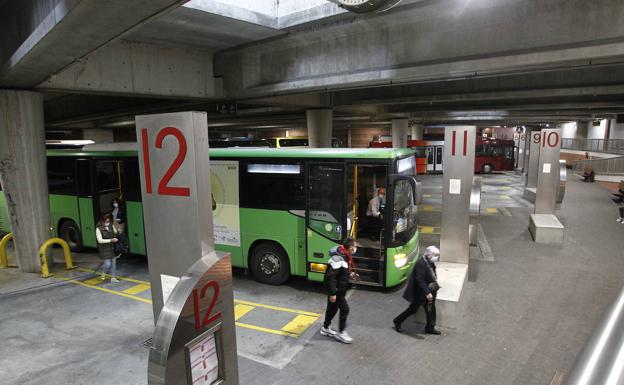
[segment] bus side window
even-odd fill
[[[115,162],[111,161],[96,161],[96,183],[97,191],[100,192],[109,191],[118,189],[116,177],[116,166]]]
[[[79,196],[93,196],[92,185],[92,179],[91,164],[90,160],[84,159],[80,159],[76,161],[76,194]]]
[[[49,157],[47,165],[49,194],[71,195],[75,195],[75,181],[74,168],[75,160],[71,158],[53,157]]]

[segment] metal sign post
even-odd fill
[[[518,136],[517,146],[518,146],[517,155],[518,153],[516,173],[523,173],[525,168],[525,154],[526,146],[525,148],[526,142],[526,133],[520,133]]]
[[[525,142],[524,143],[524,150],[523,169],[523,173],[527,174],[528,172],[530,154],[531,132],[529,131],[524,133],[524,138]]]
[[[150,358],[148,376],[150,385],[157,384],[238,384],[238,377],[230,257],[226,254],[217,255],[214,250],[212,205],[208,148],[208,131],[206,113],[198,112],[136,116],[144,218],[154,316],[157,321]]]
[[[556,201],[559,185],[559,166],[561,139],[561,129],[541,129],[540,151],[538,167],[537,186],[537,192],[535,204],[535,214],[554,214],[556,206]]]
[[[560,163],[561,129],[543,129],[541,132],[540,148],[535,205],[535,213],[530,215],[529,224],[529,230],[535,242],[540,243],[557,244],[561,245],[564,241],[564,227],[555,215],[556,204],[558,196],[562,199],[561,187],[565,188],[565,181],[561,181],[560,172]]]
[[[535,202],[539,163],[541,140],[541,131],[533,131],[527,134],[529,141],[529,145],[528,149],[529,157],[526,166],[527,171],[526,176],[526,180],[524,193],[524,197],[531,202]]]
[[[468,264],[469,260],[469,227],[470,221],[469,212],[471,192],[474,173],[476,130],[476,126],[451,126],[445,128],[445,138],[443,190],[440,249],[441,253],[441,261],[448,262]]]

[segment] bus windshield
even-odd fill
[[[394,198],[393,217],[393,239],[395,244],[406,244],[413,236],[417,227],[417,207],[415,203],[412,186],[407,180],[398,180],[394,186]]]

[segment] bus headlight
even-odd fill
[[[325,273],[327,266],[326,264],[316,263],[310,263],[310,271],[313,272],[321,273]]]
[[[407,263],[407,255],[403,253],[399,253],[401,254],[395,254],[393,258],[394,264],[396,268],[400,268],[404,267]]]

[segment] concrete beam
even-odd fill
[[[140,1],[110,0],[106,1],[90,0],[43,0],[19,1],[4,2],[0,16],[0,35],[8,48],[2,50],[0,60],[0,85],[7,87],[31,87],[46,79],[49,75],[55,73],[97,49],[131,31],[135,26],[148,21],[186,2],[181,0],[166,0]]]
[[[460,1],[442,0],[400,5],[386,13],[367,16],[357,16],[350,20],[342,20],[323,28],[302,28],[286,36],[217,54],[215,58],[215,74],[223,76],[227,97],[237,97],[269,95],[315,90],[343,89],[347,87],[450,80],[582,67],[624,62],[624,18],[619,0],[599,0],[588,2],[584,0],[502,0]]]
[[[37,86],[37,89],[95,93],[105,93],[122,95],[197,98],[206,99],[219,97],[221,93],[220,86],[213,76],[212,54],[197,50],[159,47],[154,45],[120,40],[101,49],[74,63],[58,74],[52,76]]]

